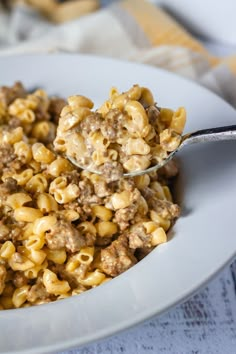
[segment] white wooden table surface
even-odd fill
[[[80,349],[64,352],[59,354],[159,354],[236,354],[236,259],[231,265],[227,267],[212,281],[187,301],[173,308],[163,315],[150,320],[129,330],[94,344],[89,345]]]

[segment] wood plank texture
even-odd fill
[[[188,300],[172,309],[163,315],[147,321],[143,324],[98,343],[92,344],[80,349],[64,352],[59,354],[160,354],[236,354],[236,259],[231,265],[227,267],[212,281]]]

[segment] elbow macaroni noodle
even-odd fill
[[[109,178],[78,169],[62,155],[66,153],[85,163],[93,162],[96,167],[129,171],[146,168],[157,161],[161,161],[167,154],[178,146],[184,126],[186,113],[183,107],[175,111],[165,108],[158,108],[149,89],[136,85],[121,95],[115,87],[110,90],[109,99],[103,103],[98,110],[92,111],[93,101],[81,95],[69,97],[67,106],[64,100],[48,97],[45,91],[39,90],[29,94],[19,82],[11,88],[0,88],[0,216],[0,310],[38,305],[74,296],[108,281],[131,267],[155,247],[167,241],[167,232],[179,214],[179,207],[173,203],[169,180],[177,171],[173,162],[158,172],[127,179]],[[56,102],[61,108],[60,120],[57,112],[52,110]]]

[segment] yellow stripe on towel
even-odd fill
[[[121,5],[133,16],[140,26],[146,35],[153,46],[168,45],[180,46],[189,48],[193,51],[200,53],[206,58],[211,65],[214,65],[218,63],[218,59],[210,55],[204,47],[196,40],[180,25],[174,20],[169,15],[159,8],[146,1],[142,0],[124,0]]]
[[[235,56],[231,56],[226,58],[222,60],[222,63],[226,64],[229,68],[231,72],[235,75],[236,75],[236,54]]]

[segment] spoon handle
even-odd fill
[[[195,132],[184,135],[182,140],[181,147],[185,145],[197,143],[208,142],[213,141],[232,140],[236,140],[236,125],[230,125],[232,126],[227,126],[212,128],[195,131]]]

